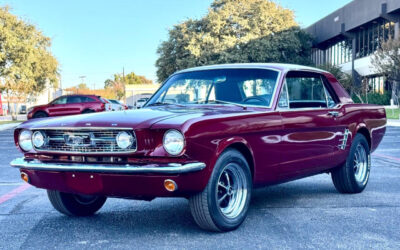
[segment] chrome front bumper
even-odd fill
[[[152,173],[159,174],[177,174],[193,172],[200,171],[206,167],[205,163],[200,162],[190,163],[185,164],[173,163],[162,165],[157,164],[141,165],[134,165],[128,164],[122,165],[113,164],[105,165],[107,164],[100,165],[102,164],[68,163],[52,163],[42,162],[38,160],[25,160],[25,158],[17,158],[10,163],[11,166],[18,168],[30,170],[55,171],[85,172],[101,173],[132,174]]]

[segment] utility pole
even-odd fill
[[[86,78],[86,76],[79,76],[80,80],[81,78],[81,83],[83,84]],[[77,94],[79,94],[79,89],[78,89],[77,93],[78,92]]]
[[[80,80],[81,78],[81,83],[84,83],[84,81],[86,78],[86,76],[79,76]]]
[[[124,104],[126,104],[126,83],[125,79],[124,66],[123,69],[123,73],[122,71],[123,76],[123,80],[124,94]]]

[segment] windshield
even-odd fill
[[[157,92],[148,103],[147,106],[156,105],[160,105],[177,104],[181,105],[198,104],[233,104],[261,106],[266,107],[270,107],[273,96],[277,83],[279,72],[277,71],[265,69],[219,69],[217,70],[208,70],[182,73],[172,76]]]

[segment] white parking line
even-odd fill
[[[18,183],[0,183],[0,186],[18,186],[24,183],[20,182]]]

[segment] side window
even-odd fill
[[[278,103],[278,107],[281,109],[288,109],[289,107],[288,93],[286,81],[285,81],[281,91]]]
[[[58,104],[66,104],[67,102],[67,97],[61,97],[57,99],[52,102],[51,104],[57,105]]]
[[[327,108],[327,101],[326,90],[323,83],[322,79],[319,75],[315,74],[310,74],[308,75],[303,73],[303,74],[288,76],[286,79],[287,86],[289,99],[289,108]]]
[[[84,102],[96,102],[96,100],[92,99],[94,98],[86,97],[81,97],[83,103]]]
[[[81,103],[82,101],[80,96],[72,96],[68,97],[68,103]]]
[[[328,108],[332,108],[336,106],[336,102],[334,100],[332,96],[326,87],[324,85],[324,89],[327,100],[327,104]]]

